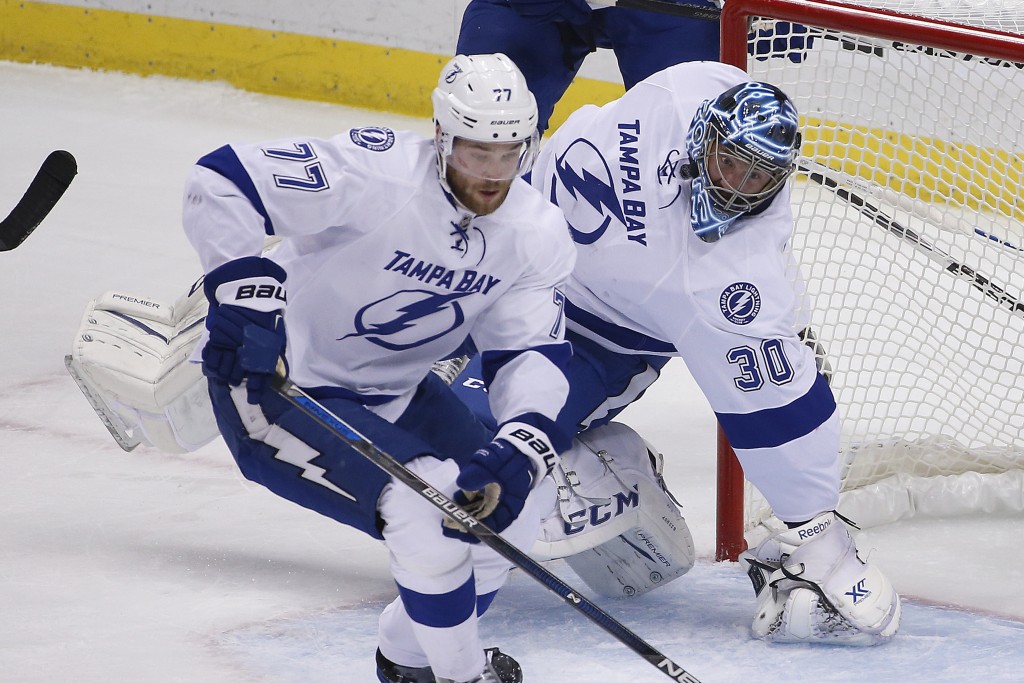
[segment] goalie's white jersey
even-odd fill
[[[450,356],[469,336],[480,351],[499,350],[516,365],[516,373],[498,373],[494,394],[501,397],[493,407],[501,421],[533,411],[553,419],[565,398],[568,384],[559,368],[536,349],[563,344],[562,295],[555,289],[571,271],[575,256],[561,213],[521,179],[513,182],[506,201],[491,215],[477,216],[457,206],[438,181],[433,140],[380,127],[356,128],[330,139],[296,138],[266,144],[226,146],[202,158],[187,182],[183,225],[207,272],[230,259],[259,254],[268,234],[284,238],[271,257],[287,271],[288,308],[285,315],[291,380],[304,388],[336,387],[358,395],[369,407],[411,394],[436,360]],[[392,401],[399,411],[404,401]]]
[[[792,264],[785,248],[794,226],[788,186],[761,214],[739,219],[729,233],[713,244],[702,241],[690,227],[690,187],[686,140],[689,124],[701,103],[748,79],[742,71],[721,63],[699,62],[673,66],[650,77],[605,107],[587,106],[574,113],[547,142],[533,171],[532,183],[563,210],[578,251],[578,261],[566,288],[569,329],[618,352],[682,356],[736,448],[748,477],[757,484],[784,520],[833,508],[838,496],[838,420],[831,391],[816,369],[813,352],[797,336],[798,293],[791,284]]]

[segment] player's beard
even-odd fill
[[[478,215],[487,215],[497,210],[507,197],[512,181],[487,180],[473,177],[459,172],[449,166],[447,176],[448,183],[454,195],[465,208]]]

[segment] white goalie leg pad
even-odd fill
[[[758,597],[758,605],[752,627],[755,637],[776,642],[821,642],[844,645],[867,646],[885,642],[897,633],[901,619],[901,599],[891,584],[878,567],[864,562],[858,557],[856,545],[848,527],[833,511],[820,515],[801,527],[784,530],[767,539],[755,549],[741,554],[740,561],[749,563],[748,572]]]
[[[692,536],[677,504],[665,487],[661,475],[661,456],[634,431],[625,425],[613,422],[578,436],[570,450],[561,456],[561,465],[552,473],[558,487],[558,504],[543,521],[539,536],[529,554],[539,561],[563,558],[589,587],[599,594],[616,597],[640,595],[686,573],[693,566],[695,557]]]
[[[207,303],[201,287],[195,285],[172,305],[146,297],[114,292],[106,293],[90,303],[85,312],[66,365],[94,409],[122,448],[129,451],[141,442],[167,452],[180,453],[195,450],[219,436],[205,380],[199,365],[188,360],[203,334]]]

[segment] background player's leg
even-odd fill
[[[542,132],[546,130],[554,107],[574,78],[584,58],[595,49],[592,42],[582,37],[587,31],[564,22],[540,22],[526,20],[501,0],[472,0],[464,12],[456,49],[459,54],[503,53],[513,60],[522,72],[537,101],[539,127]]]

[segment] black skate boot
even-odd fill
[[[520,665],[510,656],[501,652],[496,648],[485,648],[487,662],[484,672],[479,676],[469,681],[463,682],[457,682],[450,679],[437,679],[437,683],[522,683],[523,677]]]
[[[409,667],[396,664],[385,657],[378,648],[376,652],[377,676],[380,683],[435,683],[435,679],[430,667]]]

